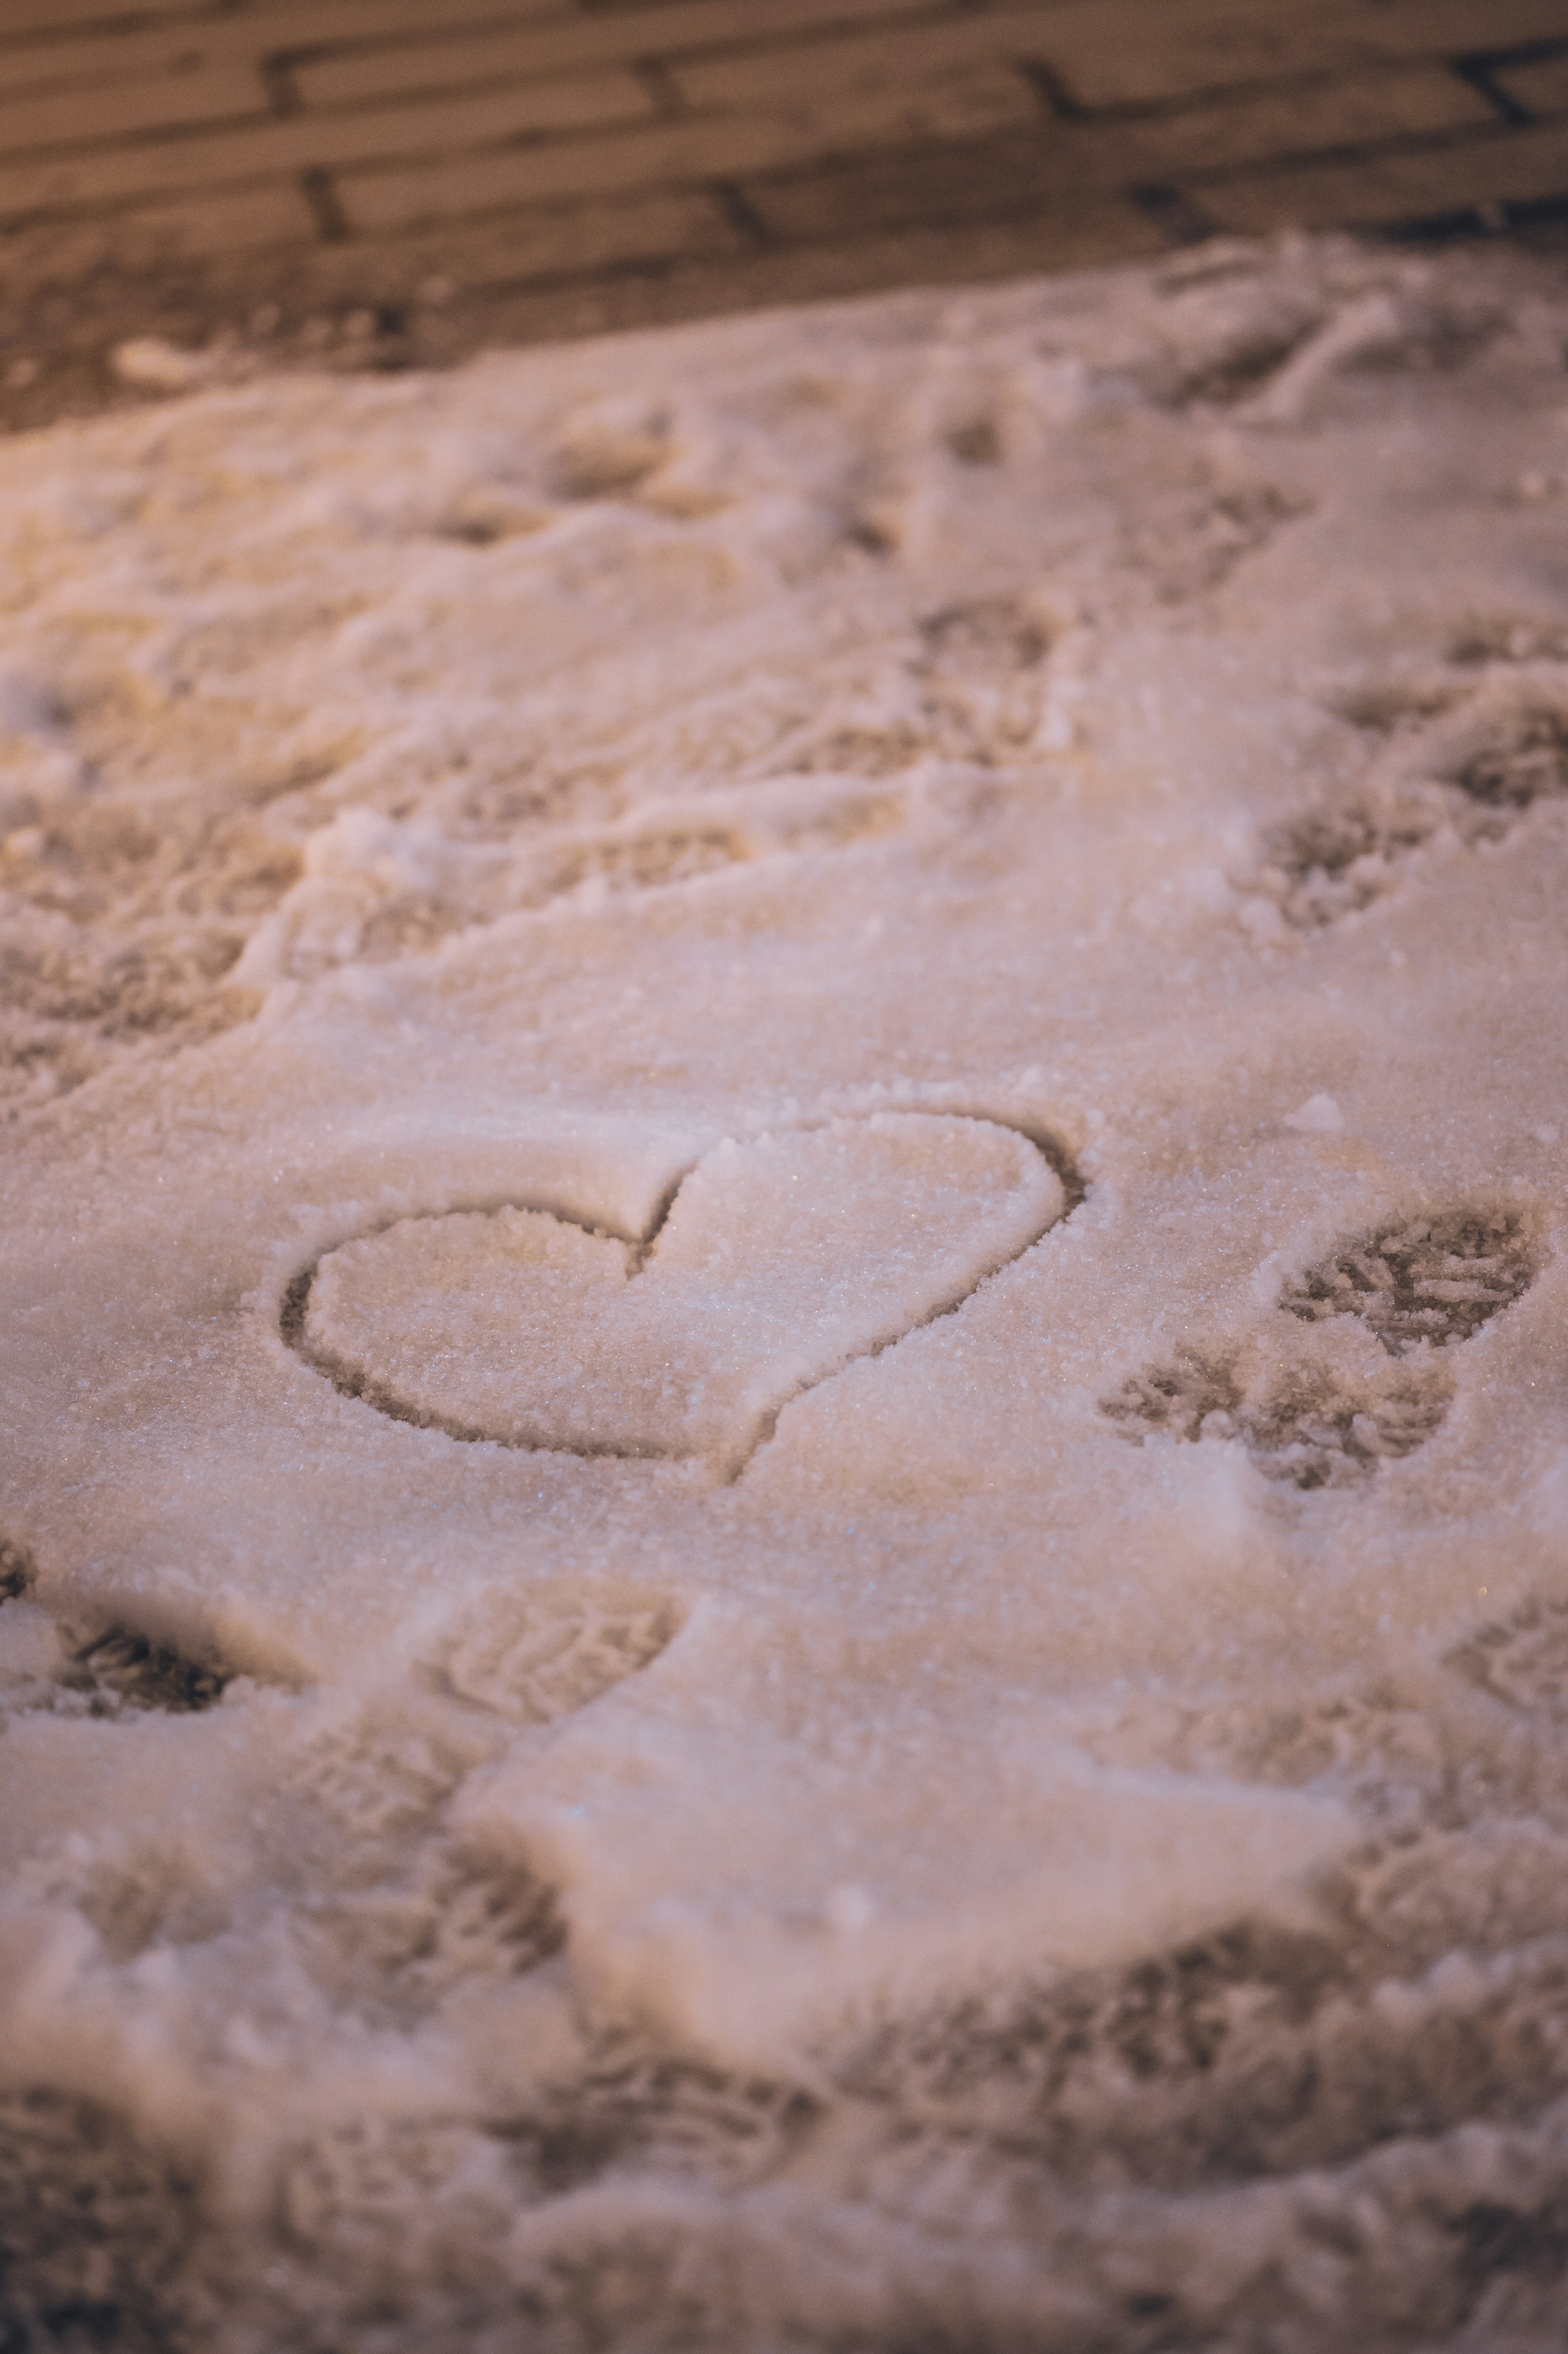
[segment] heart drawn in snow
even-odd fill
[[[652,1238],[630,1244],[528,1207],[415,1217],[327,1253],[315,1270],[298,1337],[302,1354],[338,1383],[388,1413],[464,1437],[588,1454],[707,1458],[723,1476],[736,1476],[790,1397],[961,1302],[981,1280],[1033,1244],[1063,1214],[1063,1185],[1037,1147],[1019,1133],[981,1119],[887,1113],[716,1148],[685,1175]]]

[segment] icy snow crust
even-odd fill
[[[1563,1341],[1568,844],[1568,301],[1522,264],[1404,260],[1308,244],[974,296],[918,296],[486,361],[444,379],[275,381],[13,442],[0,451],[0,1072],[6,1092],[0,1561],[0,2293],[14,2341],[213,2349],[1090,2349],[1559,2348],[1568,2321],[1568,1375]]]

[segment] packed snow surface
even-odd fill
[[[1561,2347],[1568,2202],[1568,295],[1543,264],[1298,244],[969,296],[926,294],[483,360],[451,376],[213,388],[0,450],[0,1080],[5,1150],[0,1659],[0,2215],[6,2344],[409,2354],[415,2349],[1245,2349]]]

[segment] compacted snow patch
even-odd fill
[[[1567,2328],[1568,1373],[1563,1344],[1568,844],[1568,298],[1546,268],[1298,243],[964,297],[925,294],[482,361],[450,377],[231,385],[0,451],[0,1103],[7,1140],[0,1324],[0,2306],[6,2342],[228,2349],[910,2348],[1556,2349]]]

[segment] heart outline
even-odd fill
[[[523,1452],[623,1460],[691,1461],[694,1456],[673,1447],[594,1441],[540,1441],[483,1428],[402,1400],[356,1364],[313,1344],[305,1326],[313,1291],[322,1264],[350,1243],[372,1240],[399,1225],[471,1214],[492,1215],[508,1210],[536,1213],[597,1239],[619,1242],[627,1248],[629,1282],[644,1269],[687,1182],[714,1150],[713,1145],[683,1164],[663,1192],[641,1234],[630,1235],[573,1214],[555,1203],[535,1204],[518,1194],[446,1203],[427,1212],[405,1209],[326,1243],[284,1285],[277,1310],[280,1338],[303,1363],[345,1395],[359,1399],[387,1418],[437,1431],[461,1443],[499,1445]],[[757,1132],[744,1140],[750,1146],[790,1135],[803,1136],[855,1121],[901,1116],[974,1123],[1008,1131],[1032,1147],[1056,1182],[1056,1204],[1042,1225],[895,1332],[850,1346],[837,1362],[804,1377],[755,1417],[744,1444],[710,1467],[723,1484],[734,1483],[771,1437],[785,1405],[862,1359],[880,1356],[916,1331],[957,1311],[986,1280],[1015,1262],[1075,1213],[1088,1191],[1072,1153],[1055,1132],[984,1108],[899,1105],[837,1111]]]

